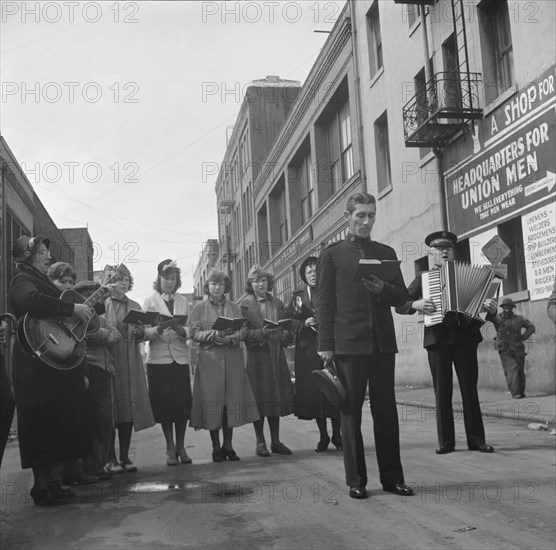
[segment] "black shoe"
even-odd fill
[[[332,436],[331,440],[332,444],[336,447],[337,450],[342,450],[342,440],[341,436],[335,437],[336,436]]]
[[[291,455],[292,451],[286,446],[283,443],[279,442],[275,444],[271,444],[271,451],[276,454]]]
[[[410,496],[414,494],[413,489],[404,483],[395,483],[395,484],[383,486],[384,491],[393,493],[402,496]]]
[[[485,443],[480,443],[479,445],[467,447],[472,451],[477,451],[485,453],[490,453],[494,452],[494,448],[492,446],[488,445]]]
[[[328,437],[325,439],[321,439],[318,443],[315,449],[315,452],[322,452],[326,451],[329,445],[330,441],[330,437],[326,436]]]
[[[448,447],[440,446],[439,448],[435,449],[435,453],[440,455],[443,454],[447,454],[455,451],[455,448],[453,447]]]
[[[240,459],[239,457],[233,449],[229,450],[221,449],[221,452],[224,460],[235,461],[239,461]]]
[[[213,462],[222,462],[224,461],[224,457],[222,451],[222,449],[214,449],[212,453],[212,458]]]
[[[57,488],[50,487],[45,489],[38,490],[33,486],[30,491],[30,494],[36,506],[53,506],[64,505],[67,501],[62,500]]]
[[[365,487],[350,487],[349,491],[349,495],[351,498],[358,499],[366,499],[368,495],[367,491]]]

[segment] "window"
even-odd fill
[[[240,166],[239,168],[240,178],[244,177],[250,161],[249,149],[248,144],[248,134],[247,129],[245,129],[240,141],[239,150],[239,158]]]
[[[481,42],[485,96],[487,104],[491,102],[515,83],[515,74],[511,31],[507,0],[483,0],[478,6],[479,22]]]
[[[375,147],[377,175],[377,183],[378,193],[380,194],[388,189],[392,186],[391,177],[391,170],[389,144],[388,124],[387,115],[387,111],[386,111],[374,122]]]
[[[310,219],[315,211],[314,200],[314,187],[311,160],[311,154],[310,152],[303,158],[299,167],[298,168],[298,177],[301,201],[301,223],[304,224]]]
[[[508,271],[507,276],[503,281],[503,291],[505,295],[524,290],[527,288],[524,248],[521,217],[519,216],[498,226],[498,233],[500,237],[511,250],[510,254],[502,263],[508,265]]]
[[[17,240],[23,235],[30,235],[31,233],[22,225],[18,221],[8,208],[6,214],[5,238],[6,262],[6,276],[5,281],[9,285],[14,275],[14,265],[13,248]]]
[[[371,78],[383,67],[382,46],[379,11],[379,5],[378,0],[373,3],[373,4],[366,17],[367,19],[367,32],[369,56],[370,72]]]
[[[283,186],[278,197],[278,214],[279,236],[279,245],[281,246],[285,245],[288,239],[287,215],[286,210],[286,198],[285,189]]]
[[[338,191],[339,187],[350,179],[354,172],[353,161],[350,114],[349,107],[349,101],[345,101],[338,112],[333,114],[327,129],[328,149],[330,163],[332,187],[332,193]]]
[[[420,17],[420,9],[421,9],[419,5],[411,4],[406,4],[406,13],[410,30]]]

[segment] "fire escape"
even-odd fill
[[[482,110],[479,106],[479,88],[481,81],[481,74],[470,72],[468,55],[467,38],[463,0],[450,0],[457,54],[457,70],[450,72],[439,72],[428,76],[425,85],[417,90],[415,96],[409,100],[403,108],[404,139],[406,147],[422,147],[443,148],[460,131],[464,129],[471,121],[482,118]],[[425,6],[434,5],[436,0],[393,0],[398,4],[411,4],[420,7],[422,29],[425,46],[428,50],[424,12]],[[428,69],[428,52],[424,63]]]

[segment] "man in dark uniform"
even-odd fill
[[[462,398],[464,420],[468,449],[483,452],[493,452],[493,447],[485,443],[485,435],[477,388],[478,374],[477,348],[482,339],[479,328],[468,324],[462,324],[456,319],[450,319],[436,325],[425,327],[424,338],[424,346],[427,351],[429,364],[432,376],[436,402],[437,427],[439,446],[436,450],[436,454],[446,454],[455,451],[455,435],[452,402],[453,382],[452,363],[456,371]],[[438,270],[443,262],[454,259],[455,255],[454,247],[458,237],[453,233],[446,231],[438,231],[427,236],[424,243],[430,247],[429,256],[429,268]],[[422,284],[420,274],[408,288],[409,300],[404,306],[395,308],[397,312],[403,314],[413,314],[417,311],[428,314],[435,312],[435,306],[432,300],[422,298]],[[496,312],[496,300],[486,300],[482,306],[491,313]]]
[[[346,391],[347,402],[341,416],[342,441],[346,478],[350,497],[362,499],[367,497],[367,474],[361,429],[362,407],[368,385],[371,411],[373,417],[376,454],[380,473],[380,480],[384,490],[405,496],[413,494],[413,490],[405,484],[400,455],[398,418],[394,390],[395,354],[397,350],[391,307],[404,304],[408,296],[399,266],[394,280],[386,282],[375,276],[362,282],[354,282],[353,277],[360,259],[397,260],[393,249],[370,239],[371,230],[375,222],[376,210],[375,197],[366,193],[359,193],[349,197],[344,215],[349,223],[349,232],[345,240],[330,245],[321,253],[317,266],[317,279],[315,299],[316,319],[319,325],[318,354],[327,364],[334,356],[339,377]]]

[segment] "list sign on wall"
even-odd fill
[[[532,301],[548,298],[551,293],[556,272],[556,207],[554,201],[534,211],[528,213],[522,217],[522,226],[526,268],[527,284]]]

